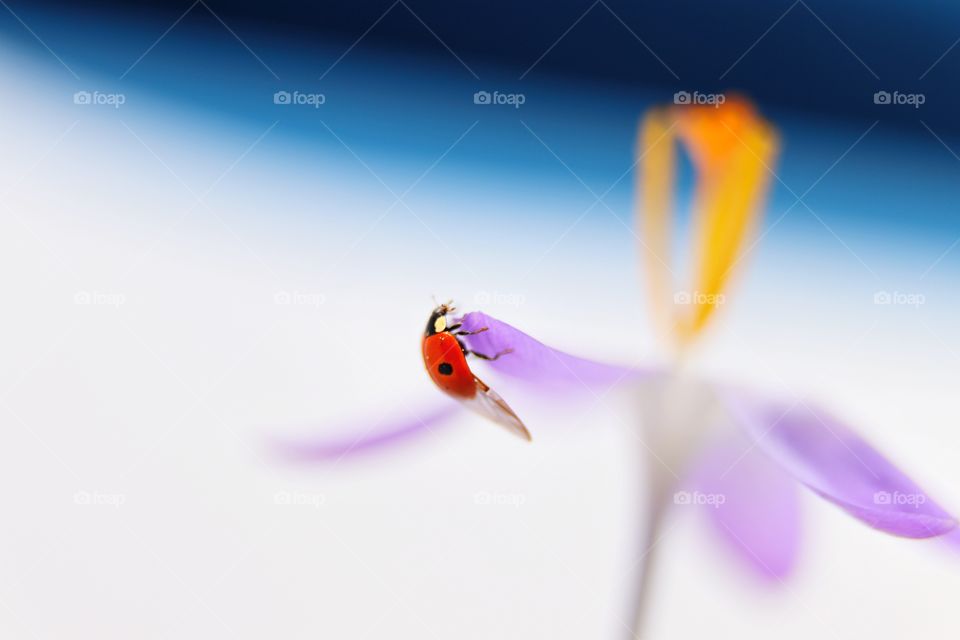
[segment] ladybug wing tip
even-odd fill
[[[474,411],[490,419],[511,432],[529,442],[532,441],[532,436],[522,421],[504,400],[484,382],[475,376],[475,380],[477,393],[474,398],[466,402]]]

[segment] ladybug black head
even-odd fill
[[[438,305],[433,311],[430,316],[424,334],[426,337],[447,331],[447,325],[446,316],[455,310],[452,301],[447,303]]]

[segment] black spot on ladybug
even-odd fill
[[[451,364],[444,362],[439,365],[438,368],[439,373],[443,375],[451,375],[453,372],[453,368]]]

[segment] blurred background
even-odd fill
[[[0,142],[0,235],[5,331],[0,339],[0,490],[7,517],[0,538],[0,627],[3,637],[613,638],[626,633],[642,503],[635,402],[615,395],[568,412],[535,405],[499,386],[536,435],[528,447],[470,415],[395,450],[330,466],[293,466],[270,455],[270,437],[324,436],[442,401],[422,371],[418,340],[435,295],[502,318],[563,349],[630,365],[664,360],[649,318],[632,230],[634,138],[638,118],[649,106],[733,91],[748,95],[781,131],[783,145],[762,228],[725,307],[696,354],[697,374],[823,403],[858,428],[956,513],[960,509],[956,385],[960,371],[959,301],[960,97],[960,9],[955,4],[808,0],[760,2],[384,2],[29,2],[0,1]],[[952,613],[960,566],[943,544],[886,538],[805,494],[805,546],[793,580],[769,590],[742,573],[688,513],[672,515],[652,600],[651,637],[896,637],[957,635],[960,624]],[[679,203],[689,199],[690,177],[683,174]]]

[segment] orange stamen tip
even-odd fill
[[[761,116],[749,100],[739,95],[726,96],[725,102],[715,105],[675,105],[670,109],[680,140],[687,148],[694,163],[699,167],[706,170],[722,167],[729,157],[746,146],[756,153],[760,153],[757,139],[771,141],[775,138],[772,128]]]

